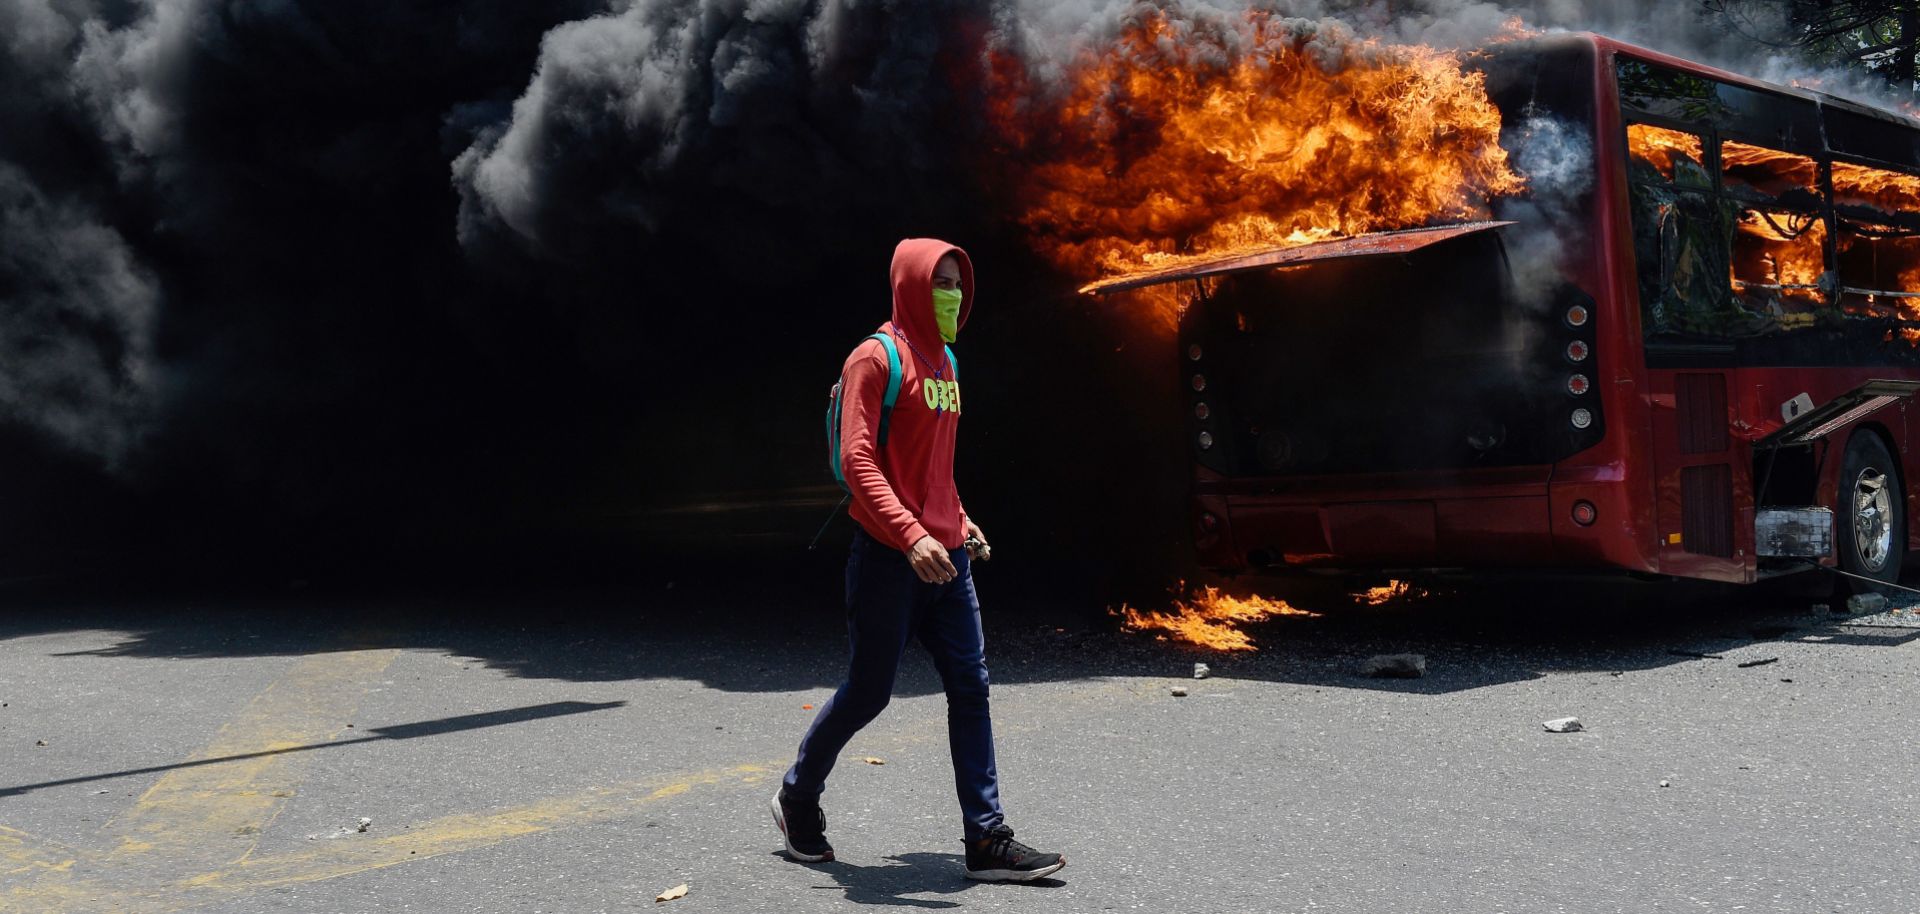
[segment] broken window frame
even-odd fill
[[[1809,157],[1817,163],[1826,232],[1822,281],[1829,284],[1826,309],[1817,312],[1817,333],[1781,333],[1760,325],[1745,334],[1738,318],[1726,323],[1717,318],[1715,304],[1669,311],[1687,316],[1676,321],[1655,318],[1663,300],[1646,301],[1647,278],[1642,276],[1642,337],[1649,366],[1817,365],[1920,364],[1920,279],[1907,283],[1876,269],[1863,286],[1858,275],[1841,276],[1846,261],[1838,247],[1860,235],[1920,235],[1920,198],[1913,211],[1891,211],[1878,206],[1847,203],[1834,193],[1833,174],[1837,163],[1920,179],[1920,128],[1910,119],[1829,96],[1737,84],[1696,71],[1619,54],[1613,60],[1622,137],[1631,123],[1643,123],[1703,136],[1702,165],[1712,173],[1718,200],[1728,200],[1720,145],[1728,140]],[[1634,257],[1644,258],[1644,234],[1635,234]],[[1684,289],[1667,308],[1690,300]],[[1873,306],[1860,307],[1864,296],[1874,296]],[[1726,249],[1731,280],[1732,243]]]
[[[1833,204],[1831,161],[1856,158],[1826,151],[1823,128],[1824,106],[1810,99],[1729,84],[1712,78],[1621,55],[1615,61],[1619,79],[1621,136],[1630,186],[1648,183],[1635,176],[1627,133],[1635,123],[1684,132],[1702,138],[1702,168],[1708,173],[1712,187],[1700,190],[1675,181],[1661,185],[1666,191],[1701,194],[1726,213],[1727,225],[1710,227],[1713,232],[1725,231],[1728,269],[1726,302],[1751,312],[1753,303],[1736,294],[1732,268],[1737,221],[1748,211],[1799,214],[1822,226],[1822,268],[1818,288],[1780,289],[1776,292],[1819,292],[1814,322],[1755,327],[1756,332],[1701,332],[1697,326],[1679,329],[1656,320],[1655,309],[1665,302],[1642,302],[1643,337],[1651,355],[1657,347],[1731,354],[1751,342],[1794,335],[1794,331],[1843,320],[1836,245],[1843,223]],[[1818,182],[1812,196],[1795,200],[1790,192],[1764,201],[1756,194],[1729,189],[1722,151],[1727,141],[1811,159]],[[1636,68],[1646,78],[1699,84],[1686,98],[1636,92],[1631,75]],[[1721,301],[1711,301],[1697,312],[1708,315],[1722,307]],[[1692,118],[1671,115],[1682,106],[1691,106]],[[1671,288],[1663,259],[1661,289]],[[1867,167],[1886,168],[1885,162],[1853,162]],[[1769,315],[1755,314],[1757,323]],[[1668,242],[1663,232],[1662,250]]]
[[[1912,201],[1914,208],[1906,210],[1887,210],[1874,203],[1843,202],[1837,188],[1829,195],[1836,213],[1835,268],[1841,310],[1852,316],[1891,321],[1900,334],[1911,340],[1919,331],[1910,319],[1901,317],[1899,303],[1920,300],[1920,289],[1881,289],[1854,284],[1846,271],[1840,241],[1849,236],[1864,238],[1870,242],[1885,239],[1916,239],[1915,245],[1920,247],[1920,188],[1916,188]],[[1835,153],[1829,166],[1844,166],[1905,177],[1920,182],[1920,172],[1886,163]],[[1913,268],[1920,272],[1920,251],[1915,251]]]
[[[1778,235],[1792,239],[1811,231],[1819,231],[1820,265],[1813,283],[1757,283],[1729,274],[1732,298],[1748,309],[1780,307],[1783,333],[1809,328],[1811,323],[1784,324],[1788,315],[1811,313],[1817,321],[1824,312],[1837,307],[1834,278],[1836,266],[1834,221],[1830,205],[1828,165],[1819,157],[1746,139],[1735,131],[1720,135],[1715,147],[1719,165],[1715,181],[1726,201],[1733,206],[1734,231],[1731,236],[1730,262],[1737,270],[1742,232],[1739,227],[1748,212],[1757,215]],[[1805,159],[1813,167],[1812,182],[1771,196],[1747,182],[1731,183],[1726,153],[1728,144]],[[1790,230],[1796,216],[1810,219],[1798,232]],[[1783,310],[1790,305],[1811,305],[1811,312]],[[1775,293],[1775,302],[1767,303],[1763,294]],[[1762,296],[1752,296],[1754,290],[1761,292]]]

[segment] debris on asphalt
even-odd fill
[[[1193,675],[1193,679],[1206,679],[1210,674],[1210,669],[1209,665],[1203,662],[1197,662],[1194,664]]]
[[[1422,654],[1394,654],[1376,655],[1367,659],[1360,668],[1361,675],[1376,678],[1420,678],[1425,676],[1427,671],[1427,660]]]
[[[1745,668],[1757,667],[1774,663],[1778,661],[1779,657],[1769,657],[1766,658],[1743,662],[1738,664],[1738,667]]]
[[[47,741],[43,739],[38,739],[35,743],[35,747],[47,747],[48,745]]]
[[[1665,788],[1670,787],[1670,781],[1666,779],[1662,779],[1659,783],[1660,788]]]
[[[1671,655],[1702,659],[1724,659],[1722,655],[1694,651],[1675,649],[1671,649],[1667,653]]]
[[[1562,733],[1579,732],[1584,729],[1582,722],[1576,717],[1565,717],[1545,721],[1542,726],[1549,732]]]
[[[801,706],[802,710],[813,710],[814,706],[811,704],[804,704]]]
[[[1878,613],[1884,611],[1889,601],[1884,595],[1877,593],[1862,593],[1851,596],[1847,602],[1848,611],[1855,615],[1865,615]]]
[[[1170,688],[1170,693],[1172,697],[1184,697],[1188,695],[1188,688],[1181,686],[1175,686]]]
[[[1792,683],[1795,681],[1791,678],[1781,678],[1779,681],[1783,683]]]
[[[680,884],[661,893],[656,897],[655,902],[660,903],[671,901],[686,896],[689,890],[688,884]]]
[[[331,832],[305,835],[307,840],[333,840],[350,838],[354,835],[368,833],[373,821],[370,817],[360,817],[353,822],[339,827]],[[275,796],[283,795],[276,791]]]
[[[869,765],[878,766],[885,765],[886,763],[884,759],[872,756],[867,756],[862,759],[862,761]]]

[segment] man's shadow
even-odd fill
[[[848,901],[863,904],[889,905],[939,909],[960,907],[958,902],[935,899],[911,898],[902,896],[934,893],[943,895],[961,892],[982,884],[964,877],[964,858],[959,854],[917,852],[886,857],[890,864],[865,866],[838,861],[805,865],[812,869],[835,880]],[[1065,881],[1056,879],[1039,879],[1021,885],[1043,888],[1062,887]],[[834,888],[827,886],[815,886],[821,889]],[[775,853],[782,859],[786,859],[784,854]]]

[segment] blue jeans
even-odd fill
[[[874,719],[889,703],[899,662],[910,637],[917,637],[930,653],[946,692],[950,750],[966,840],[978,840],[1002,821],[988,699],[989,687],[978,603],[965,550],[951,550],[950,557],[959,574],[945,585],[920,582],[903,553],[885,546],[857,529],[846,569],[846,598],[851,656],[847,677],[830,700],[821,707],[800,745],[797,760],[783,777],[789,795],[818,798],[835,761],[855,733]]]

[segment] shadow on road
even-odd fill
[[[1858,645],[1902,644],[1920,631],[1846,627],[1844,616],[1811,616],[1803,585],[1735,588],[1683,583],[1597,585],[1590,581],[1473,584],[1379,606],[1361,606],[1335,586],[1291,584],[1263,590],[1321,615],[1283,617],[1246,626],[1259,649],[1226,654],[1122,631],[1102,604],[1026,594],[991,568],[978,574],[993,679],[1002,684],[1106,678],[1183,676],[1205,661],[1217,677],[1420,694],[1450,693],[1566,672],[1628,672],[1680,663],[1717,662],[1700,656],[1781,638]],[[844,664],[844,625],[835,566],[819,563],[771,576],[756,571],[572,590],[385,590],[367,593],[303,591],[165,599],[20,592],[0,597],[0,640],[79,630],[107,631],[115,642],[85,654],[115,657],[201,658],[298,655],[381,647],[442,652],[519,677],[587,682],[680,678],[730,692],[794,691],[836,686]],[[1369,679],[1356,672],[1370,655],[1403,652],[1425,654],[1430,675],[1417,679]],[[937,693],[938,678],[917,647],[902,665],[897,695]]]
[[[627,703],[623,701],[593,703],[565,701],[367,729],[368,735],[245,753],[194,759],[177,763],[94,773],[29,784],[0,787],[0,798],[20,795],[40,789],[226,763],[235,761],[341,747],[386,740],[402,740],[498,726],[622,707]]]
[[[891,864],[863,866],[840,861],[805,865],[810,869],[832,878],[838,886],[814,886],[825,891],[836,888],[844,891],[847,901],[859,904],[941,909],[961,907],[960,902],[905,896],[930,894],[947,895],[978,887],[980,883],[967,879],[964,874],[964,859],[958,854],[916,852],[885,857]],[[1053,888],[1065,886],[1064,880],[1041,879],[1015,885],[1019,888]],[[785,854],[775,853],[783,861]]]

